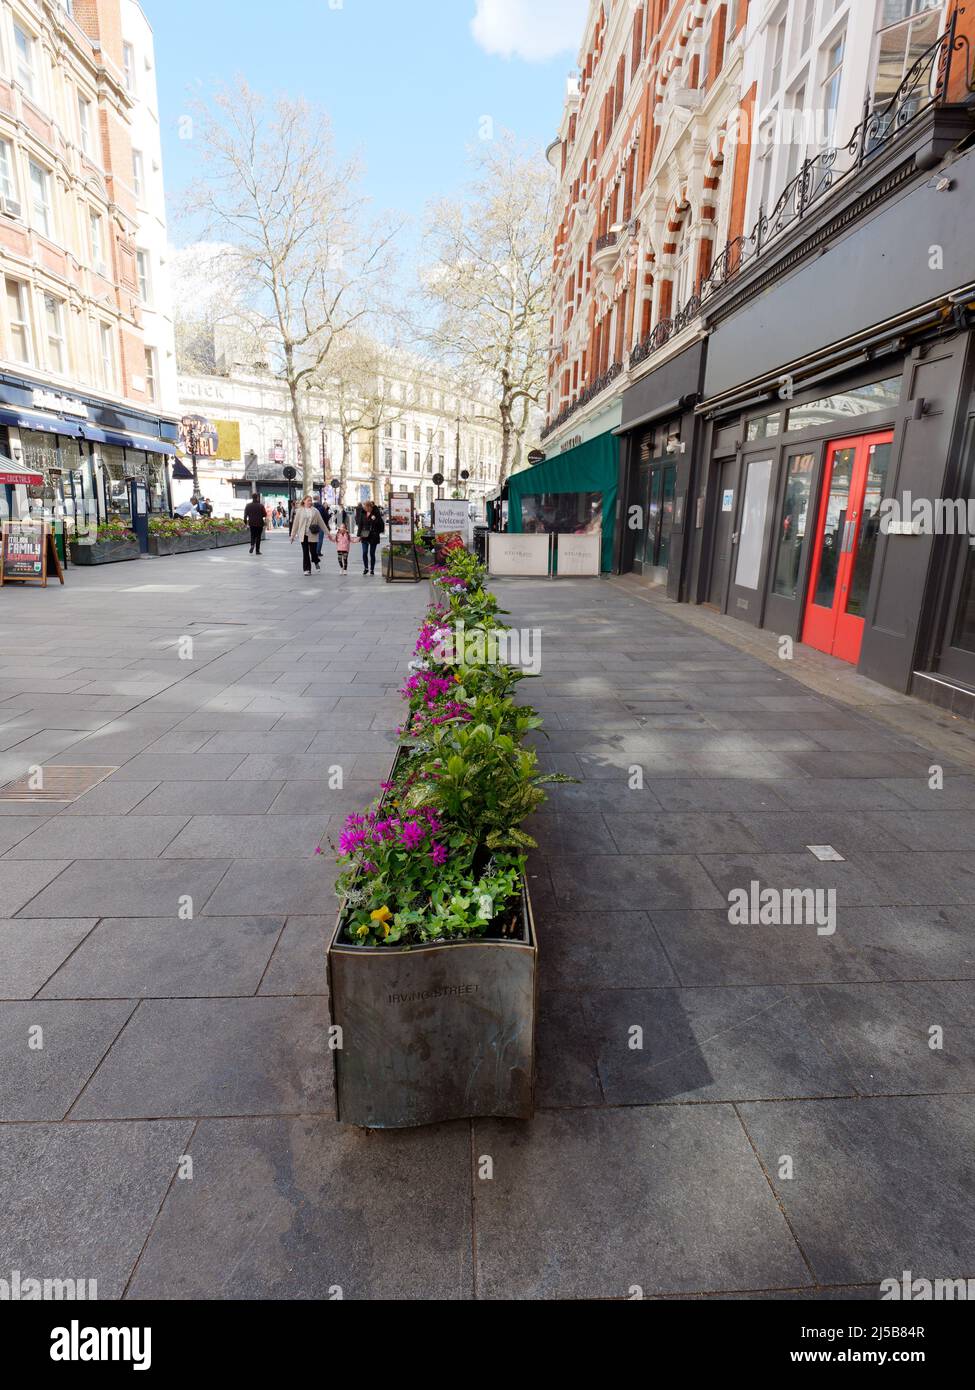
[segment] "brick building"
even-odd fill
[[[135,0],[4,0],[0,5],[0,394],[0,452],[13,466],[5,476],[26,479],[0,489],[0,498],[15,515],[65,516],[71,529],[87,517],[131,516],[133,483],[144,483],[149,509],[166,510],[170,501],[167,464],[175,452],[175,358],[165,272],[165,220],[157,103],[150,28]]]

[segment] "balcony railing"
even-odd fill
[[[749,234],[736,237],[727,243],[693,297],[672,318],[660,321],[649,335],[630,354],[631,367],[646,360],[697,317],[706,302],[820,206],[829,194],[857,175],[869,161],[902,137],[926,111],[947,101],[954,57],[964,49],[968,87],[972,91],[971,56],[967,36],[957,34],[957,16],[954,12],[947,30],[917,59],[893,95],[876,106],[868,94],[861,121],[845,145],[827,149],[804,162],[795,176],[787,185],[771,210],[761,207],[757,221]]]
[[[562,409],[558,415],[542,430],[540,437],[544,440],[569,420],[574,414],[601,394],[622,374],[624,367],[622,361],[617,361],[602,375],[585,388],[576,400]]]

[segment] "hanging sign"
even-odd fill
[[[51,529],[43,523],[15,521],[3,523],[0,545],[0,586],[14,582],[37,583],[46,588],[49,573],[55,573],[63,586],[64,577]]]

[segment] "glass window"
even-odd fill
[[[783,16],[769,29],[767,50],[768,56],[767,64],[769,75],[769,93],[772,97],[778,90],[781,84],[782,76],[782,67],[785,43],[785,17]]]
[[[819,607],[832,608],[834,603],[842,540],[848,517],[850,494],[856,449],[851,447],[837,451],[834,458],[823,524],[822,547],[814,601]]]
[[[146,347],[145,352],[146,393],[149,400],[156,401],[158,394],[158,377],[156,348]]]
[[[140,297],[144,303],[149,303],[151,296],[151,287],[149,257],[145,250],[137,250],[136,254],[137,270]]]
[[[779,411],[768,415],[751,419],[747,425],[746,438],[748,443],[778,436],[781,428],[781,416]]]
[[[16,186],[13,175],[13,164],[11,146],[6,140],[0,140],[0,193],[5,199],[16,200]]]
[[[846,611],[856,616],[865,617],[881,522],[880,507],[884,497],[892,449],[891,442],[870,446],[869,463],[859,536]]]
[[[48,348],[48,366],[60,375],[66,373],[67,357],[64,330],[63,302],[46,292],[43,296],[45,323]]]
[[[135,90],[135,56],[133,46],[129,43],[123,43],[123,69],[125,84],[128,91],[131,93]]]
[[[91,102],[79,93],[78,102],[79,126],[81,148],[85,155],[90,156],[92,152],[91,121]]]
[[[102,232],[102,217],[96,212],[90,209],[89,216],[90,244],[93,265],[100,270],[104,269],[105,264],[104,255],[104,246]]]
[[[9,278],[5,280],[8,341],[9,354],[14,360],[24,363],[31,363],[31,340],[27,301],[26,286],[21,282]]]
[[[750,589],[757,589],[760,577],[772,466],[772,459],[752,460],[748,466],[738,551],[735,584]]]
[[[895,93],[911,68],[936,41],[941,29],[943,0],[884,0],[881,20],[874,90],[875,99],[881,104]]]
[[[827,142],[832,144],[834,135],[841,88],[846,36],[844,32],[830,44],[823,57],[824,73],[822,84],[822,106],[824,114],[824,123]]]
[[[794,432],[813,427],[825,426],[841,420],[852,420],[859,423],[859,417],[878,410],[894,408],[899,402],[901,389],[901,377],[897,377],[856,388],[789,409],[785,431]]]
[[[34,62],[35,40],[23,30],[20,26],[15,24],[14,29],[16,56],[17,77],[27,97],[34,98],[36,94],[36,79]]]
[[[32,202],[32,225],[46,237],[50,237],[52,230],[52,215],[50,199],[50,177],[47,171],[31,160],[29,166]]]
[[[99,320],[95,326],[95,349],[97,380],[104,389],[114,389],[116,383],[114,346],[112,325]]]
[[[793,600],[797,597],[799,573],[803,546],[806,535],[812,478],[816,455],[810,453],[792,455],[788,461],[785,491],[778,535],[773,593]]]
[[[141,199],[144,191],[144,164],[142,152],[134,149],[132,153],[133,173],[133,189],[137,198]]]

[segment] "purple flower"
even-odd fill
[[[416,851],[426,838],[426,831],[417,821],[410,821],[402,827],[400,839],[403,846],[410,851]]]
[[[436,866],[441,867],[447,863],[448,857],[448,851],[444,845],[436,844],[433,849],[430,856]]]

